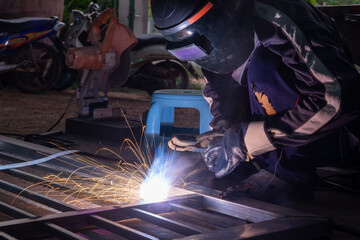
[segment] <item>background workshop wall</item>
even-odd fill
[[[61,21],[63,17],[64,5],[64,0],[4,0],[0,0],[0,18],[6,19],[10,19],[24,17],[45,17],[58,16]]]

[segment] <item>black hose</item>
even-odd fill
[[[54,127],[56,127],[63,118],[69,109],[71,105],[73,99],[76,94],[76,90],[73,95],[72,93],[72,95],[71,98],[65,110],[61,116],[53,126],[49,128],[46,132],[50,132]]]

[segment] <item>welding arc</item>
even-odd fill
[[[39,164],[53,159],[61,156],[74,153],[80,151],[78,150],[70,150],[68,151],[64,151],[56,153],[46,157],[30,161],[18,163],[11,164],[5,165],[0,166],[0,171],[3,170],[18,168],[23,167]]]

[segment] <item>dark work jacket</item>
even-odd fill
[[[204,70],[204,74],[208,82],[203,91],[204,95],[208,101],[214,118],[210,125],[213,127],[224,119],[230,125],[243,122],[243,135],[247,153],[251,158],[273,150],[282,148],[302,146],[329,135],[343,126],[358,121],[360,112],[360,76],[352,61],[351,54],[344,39],[331,19],[308,3],[302,0],[256,0],[254,4],[253,12],[255,37],[255,48],[247,62],[232,73],[227,75],[220,75]]]

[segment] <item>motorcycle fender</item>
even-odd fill
[[[163,60],[170,59],[177,60],[177,58],[172,55],[166,48],[165,45],[158,44],[154,45],[151,45],[132,52],[132,61],[135,63],[144,61],[145,58],[147,62],[159,60]]]

